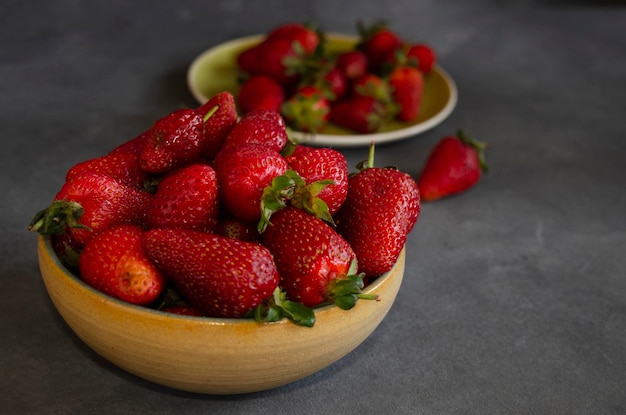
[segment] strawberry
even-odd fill
[[[384,72],[385,67],[393,63],[397,51],[402,47],[404,43],[400,36],[389,28],[383,23],[375,23],[368,28],[359,22],[357,28],[360,36],[360,40],[357,49],[363,51],[367,58],[369,65],[369,70],[376,73]]]
[[[422,73],[417,69],[411,66],[406,66],[402,65],[395,68],[391,73],[388,80],[392,93],[392,98],[399,106],[399,110],[396,116],[400,121],[407,122],[413,121],[418,117],[424,89],[424,79]]]
[[[270,41],[281,38],[283,39],[287,39],[293,42],[298,42],[302,50],[305,55],[312,55],[320,43],[320,36],[318,32],[312,28],[307,26],[307,25],[295,22],[288,22],[280,25],[272,29],[266,36],[266,41]]]
[[[143,228],[132,225],[118,225],[107,229],[96,235],[88,242],[81,253],[79,263],[80,277],[85,283],[106,294],[133,304],[146,306],[155,302],[160,296],[166,286],[166,279],[163,274],[148,257],[142,246]]]
[[[319,87],[324,91],[326,91],[327,98],[331,101],[337,101],[343,98],[346,94],[348,90],[348,82],[341,70],[337,67],[333,67],[322,73],[321,80],[319,83]]]
[[[146,141],[149,139],[149,130],[143,132],[137,136],[129,140],[124,142],[113,149],[109,154],[119,154],[117,153],[131,154],[139,158],[140,156]]]
[[[212,167],[206,164],[194,163],[168,173],[161,179],[147,212],[146,223],[150,228],[161,227],[170,227],[200,230],[209,232],[213,230],[217,222],[218,214],[218,185],[216,173]]]
[[[281,109],[281,113],[289,125],[297,130],[307,132],[319,132],[327,125],[330,111],[330,104],[323,91],[314,86],[308,85],[297,90],[295,94],[282,104]]]
[[[213,233],[232,238],[250,242],[259,242],[260,237],[255,223],[246,222],[233,218],[223,218],[219,219]]]
[[[475,140],[467,136],[463,131],[459,131],[455,136],[448,136],[443,138],[435,145],[428,158],[418,179],[418,184],[423,201],[433,201],[451,195],[463,192],[473,186],[479,181],[482,172],[486,172],[488,168],[485,161],[484,150],[487,144]]]
[[[194,307],[181,305],[182,306],[176,306],[168,307],[161,310],[169,313],[180,315],[191,316],[203,317],[205,315],[201,311]]]
[[[364,75],[368,72],[368,64],[367,57],[363,51],[357,50],[349,50],[339,54],[336,59],[336,64],[339,69],[347,80],[354,80]]]
[[[203,144],[201,154],[202,158],[211,162],[221,148],[228,134],[237,122],[238,115],[234,97],[229,91],[223,91],[213,96],[204,104],[197,109],[204,122]]]
[[[361,276],[353,273],[355,255],[349,244],[326,222],[295,207],[289,206],[275,213],[272,217],[271,224],[262,235],[262,242],[272,253],[280,275],[280,285],[284,288],[287,298],[313,308],[323,303],[334,303],[345,309],[351,308],[359,297],[370,298],[361,294],[362,282]]]
[[[284,87],[294,85],[299,80],[298,69],[302,64],[304,52],[300,47],[298,43],[287,37],[277,37],[265,40],[260,43],[245,50],[237,57],[237,63],[239,68],[250,75],[265,75],[271,78]]]
[[[274,178],[284,173],[288,167],[286,160],[276,150],[263,145],[232,146],[222,149],[215,159],[214,164],[220,186],[219,191],[220,200],[224,208],[235,217],[245,222],[257,222],[261,217],[261,210],[260,203],[264,188],[270,185]]]
[[[373,97],[361,95],[355,95],[350,98],[337,103],[331,108],[330,117],[330,121],[337,125],[362,134],[372,133],[379,129],[385,118],[385,110],[383,105]]]
[[[93,173],[107,175],[117,180],[123,184],[141,189],[150,178],[149,174],[141,169],[138,158],[135,154],[118,151],[113,153],[91,159],[78,163],[67,171],[65,181],[69,181],[77,177],[87,173]]]
[[[360,272],[364,273],[367,278],[372,278],[390,270],[395,263],[406,241],[407,236],[416,222],[420,211],[420,199],[418,187],[413,178],[409,175],[394,168],[381,168],[373,166],[374,146],[372,145],[367,163],[363,165],[363,169],[349,178],[348,197],[335,217],[337,230],[352,246],[357,258]]]
[[[326,204],[328,211],[331,216],[337,212],[345,200],[348,190],[348,169],[347,162],[343,154],[335,149],[323,147],[316,148],[300,145],[294,153],[286,157],[289,167],[295,171],[309,184],[320,181],[331,181],[332,183],[325,186],[318,192],[314,191],[312,196],[321,198]]]
[[[179,109],[156,121],[149,131],[149,136],[144,145],[140,157],[140,165],[145,172],[156,174],[166,172],[198,159],[202,151],[204,122],[201,115],[195,109]]]
[[[247,242],[212,234],[187,229],[154,229],[144,232],[143,245],[149,257],[166,273],[177,289],[190,305],[208,316],[232,318],[242,317],[272,295],[278,285],[279,275],[270,252],[260,244]]]
[[[272,150],[277,152],[281,151],[288,141],[288,137],[284,120],[279,113],[262,109],[258,109],[250,112],[242,117],[232,129],[226,138],[224,143],[223,148],[232,147],[240,147],[251,144],[255,145],[259,144]]]
[[[414,64],[422,73],[426,74],[430,72],[435,64],[436,60],[436,55],[433,49],[429,46],[425,44],[422,43],[418,44],[410,45],[407,53],[408,61],[415,60]]]
[[[244,81],[239,90],[238,97],[239,108],[242,114],[246,114],[255,109],[263,109],[278,112],[282,103],[285,99],[285,93],[282,86],[268,76],[262,75],[255,75]]]
[[[110,176],[92,173],[86,173],[69,181],[65,182],[50,205],[36,214],[29,226],[29,230],[38,232],[43,235],[59,235],[68,232],[72,241],[71,245],[73,249],[80,249],[96,234],[117,224],[130,224],[141,225],[145,224],[145,216],[152,197],[150,193],[123,184]]]

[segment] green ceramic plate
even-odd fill
[[[292,137],[299,142],[315,145],[340,147],[359,146],[368,146],[372,142],[381,143],[399,140],[411,137],[431,129],[445,120],[453,110],[456,105],[458,97],[456,85],[450,76],[440,66],[435,66],[431,72],[426,75],[424,95],[418,119],[411,123],[390,123],[384,126],[380,132],[369,134],[356,134],[331,124],[319,134],[293,132]],[[263,35],[256,35],[232,40],[213,47],[202,53],[193,61],[188,70],[187,79],[189,89],[201,105],[218,92],[228,90],[236,96],[239,88],[237,77],[238,73],[236,62],[237,55],[242,51],[261,41]],[[358,41],[355,36],[336,34],[328,34],[328,47],[332,52],[350,49]]]

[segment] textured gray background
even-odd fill
[[[103,2],[3,0],[0,6],[0,190],[2,195],[0,289],[0,412],[10,414],[83,414],[87,413],[184,414],[268,413],[327,414],[626,414],[626,152],[626,10],[620,2],[508,1],[265,1],[225,0],[221,1],[133,2],[117,0]],[[185,74],[190,61],[205,49],[232,38],[261,32],[289,20],[317,22],[330,31],[353,33],[356,19],[371,22],[384,17],[403,37],[430,42],[438,52],[441,64],[457,81],[460,97],[456,110],[443,124],[425,134],[378,148],[377,164],[394,164],[416,176],[434,141],[461,128],[490,144],[487,157],[492,171],[469,193],[425,206],[408,243],[407,270],[398,300],[377,331],[349,356],[315,375],[279,389],[243,396],[219,397],[182,393],[144,382],[101,359],[74,336],[53,308],[42,285],[36,260],[36,238],[25,229],[34,212],[48,204],[72,164],[100,155],[147,128],[153,121],[178,107],[197,105],[186,88]],[[344,150],[351,166],[366,156],[366,149]]]

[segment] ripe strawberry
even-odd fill
[[[195,163],[167,173],[159,183],[147,213],[146,222],[149,228],[163,227],[192,229],[209,232],[213,230],[217,222],[219,205],[218,196],[218,185],[216,173],[212,167],[206,164]]]
[[[305,181],[308,184],[320,181],[330,181],[333,183],[323,187],[319,192],[314,191],[313,197],[318,197],[326,203],[328,211],[331,216],[337,212],[345,200],[348,190],[348,167],[347,162],[343,154],[337,150],[330,148],[322,147],[316,148],[299,145],[297,148],[305,147],[305,149],[298,149],[291,155],[286,158],[290,168],[297,172]]]
[[[395,68],[389,76],[389,84],[391,88],[392,98],[399,106],[399,110],[396,116],[400,121],[407,122],[414,121],[419,114],[424,88],[424,79],[422,73],[414,67],[401,65]]]
[[[280,38],[287,39],[293,42],[298,42],[305,55],[311,55],[314,53],[320,42],[320,36],[318,32],[309,26],[295,22],[288,22],[280,25],[272,29],[266,36],[266,41],[271,41]]]
[[[361,95],[355,95],[350,98],[337,103],[331,108],[330,117],[330,121],[337,125],[362,134],[372,133],[380,128],[385,118],[385,110],[383,105],[373,97]]]
[[[325,128],[328,122],[330,108],[330,104],[323,91],[314,86],[308,85],[300,88],[286,101],[281,105],[281,113],[289,125],[296,130],[307,132],[318,132]]]
[[[213,234],[183,229],[151,229],[144,234],[143,245],[150,258],[166,273],[182,296],[187,300],[189,304],[208,316],[232,318],[243,317],[250,310],[256,307],[272,295],[278,285],[279,276],[271,254],[268,250],[259,244],[242,241]]]
[[[367,164],[364,169],[349,178],[348,197],[335,217],[338,232],[353,246],[359,265],[359,270],[369,278],[375,277],[391,269],[404,245],[408,234],[416,223],[420,210],[420,199],[418,187],[411,176],[396,169],[374,167],[373,160],[374,147],[372,144]]]
[[[149,137],[145,143],[140,156],[140,165],[144,171],[155,174],[166,172],[198,159],[202,151],[204,122],[201,115],[195,109],[179,109],[156,121],[149,131]]]
[[[250,112],[241,118],[226,137],[223,148],[232,147],[242,147],[250,144],[255,145],[259,144],[277,152],[281,151],[288,141],[288,137],[284,120],[281,115],[277,112],[260,109]]]
[[[346,94],[348,90],[348,81],[344,75],[338,67],[333,67],[322,73],[321,79],[318,87],[324,91],[329,101],[337,101],[343,98]]]
[[[143,189],[146,182],[151,176],[141,169],[138,157],[130,152],[129,153],[121,152],[117,152],[109,154],[91,159],[78,163],[68,170],[66,174],[66,181],[70,181],[79,176],[89,173],[101,174],[110,176],[123,184],[141,189]]]
[[[265,40],[260,43],[245,50],[238,55],[237,62],[240,69],[251,75],[265,75],[271,78],[284,87],[294,85],[299,79],[298,72],[298,68],[302,66],[302,62],[304,51],[298,47],[298,43],[289,38],[283,37],[277,37],[270,40]]]
[[[255,223],[246,222],[233,218],[220,218],[213,233],[232,238],[250,242],[257,242],[260,240],[260,236],[257,230],[257,227]]]
[[[475,140],[467,136],[463,131],[459,131],[456,136],[443,137],[435,146],[430,154],[418,179],[418,184],[423,201],[433,201],[443,197],[463,192],[476,184],[479,180],[482,173],[487,171],[487,166],[485,161],[484,150],[487,144]]]
[[[60,235],[69,232],[73,249],[80,249],[96,234],[117,224],[127,224],[144,225],[146,213],[152,197],[150,193],[123,184],[109,176],[92,173],[86,173],[65,183],[56,195],[50,206],[37,213],[29,225],[29,230],[38,232],[43,235]]]
[[[149,138],[149,130],[143,132],[137,136],[129,140],[124,142],[113,149],[109,154],[117,154],[122,153],[127,154],[131,154],[139,158],[143,149],[144,144]]]
[[[210,161],[215,157],[221,148],[228,134],[237,122],[238,115],[234,97],[229,91],[223,91],[213,96],[204,104],[197,109],[204,122],[203,142],[201,155],[204,159]]]
[[[263,109],[278,112],[282,103],[285,99],[285,93],[282,86],[268,76],[262,75],[255,75],[244,81],[239,90],[238,97],[239,108],[242,114],[246,114],[255,109]]]
[[[264,188],[270,185],[274,178],[284,173],[288,169],[288,164],[280,154],[275,150],[263,145],[243,145],[242,147],[232,146],[222,149],[215,159],[214,164],[218,179],[220,200],[226,211],[244,222],[258,222],[261,217],[261,198]]]
[[[434,51],[429,45],[423,44],[415,44],[410,46],[407,52],[407,56],[409,61],[415,60],[414,64],[422,73],[426,74],[430,72],[435,64],[436,60],[436,55]]]
[[[385,67],[393,63],[396,53],[402,46],[404,42],[399,35],[390,29],[383,23],[376,23],[369,27],[364,26],[360,22],[357,27],[360,37],[360,41],[356,49],[363,51],[367,58],[370,66],[369,67],[370,71],[381,74],[380,73],[385,71]]]
[[[349,50],[339,54],[337,58],[336,64],[339,69],[344,75],[347,80],[354,80],[364,75],[368,72],[368,62],[365,53],[359,50]]]
[[[361,276],[353,274],[355,254],[349,244],[326,222],[295,207],[289,206],[275,213],[272,217],[271,224],[262,235],[262,242],[272,253],[281,278],[280,284],[284,289],[289,299],[299,302],[308,307],[314,307],[323,303],[335,303],[345,309],[350,309],[361,295],[362,281]]]
[[[148,257],[142,246],[142,228],[134,225],[118,225],[107,229],[96,235],[87,244],[81,253],[79,263],[80,277],[85,283],[106,294],[130,303],[147,306],[155,302],[164,290],[166,283],[166,278],[162,273]]]

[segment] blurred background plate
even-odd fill
[[[456,85],[448,73],[439,66],[435,66],[431,72],[425,76],[425,88],[419,116],[413,123],[396,122],[385,125],[379,132],[370,134],[357,134],[331,124],[320,133],[315,134],[293,131],[290,136],[299,142],[315,145],[340,147],[361,146],[368,146],[371,142],[382,143],[405,139],[427,131],[444,121],[455,108],[458,97]],[[226,90],[236,96],[239,88],[236,58],[242,51],[258,43],[263,39],[263,34],[234,39],[215,46],[207,50],[194,59],[188,70],[187,77],[188,86],[193,96],[201,105],[216,93]],[[328,34],[328,50],[333,51],[347,50],[354,46],[359,39],[355,36],[340,34]]]

